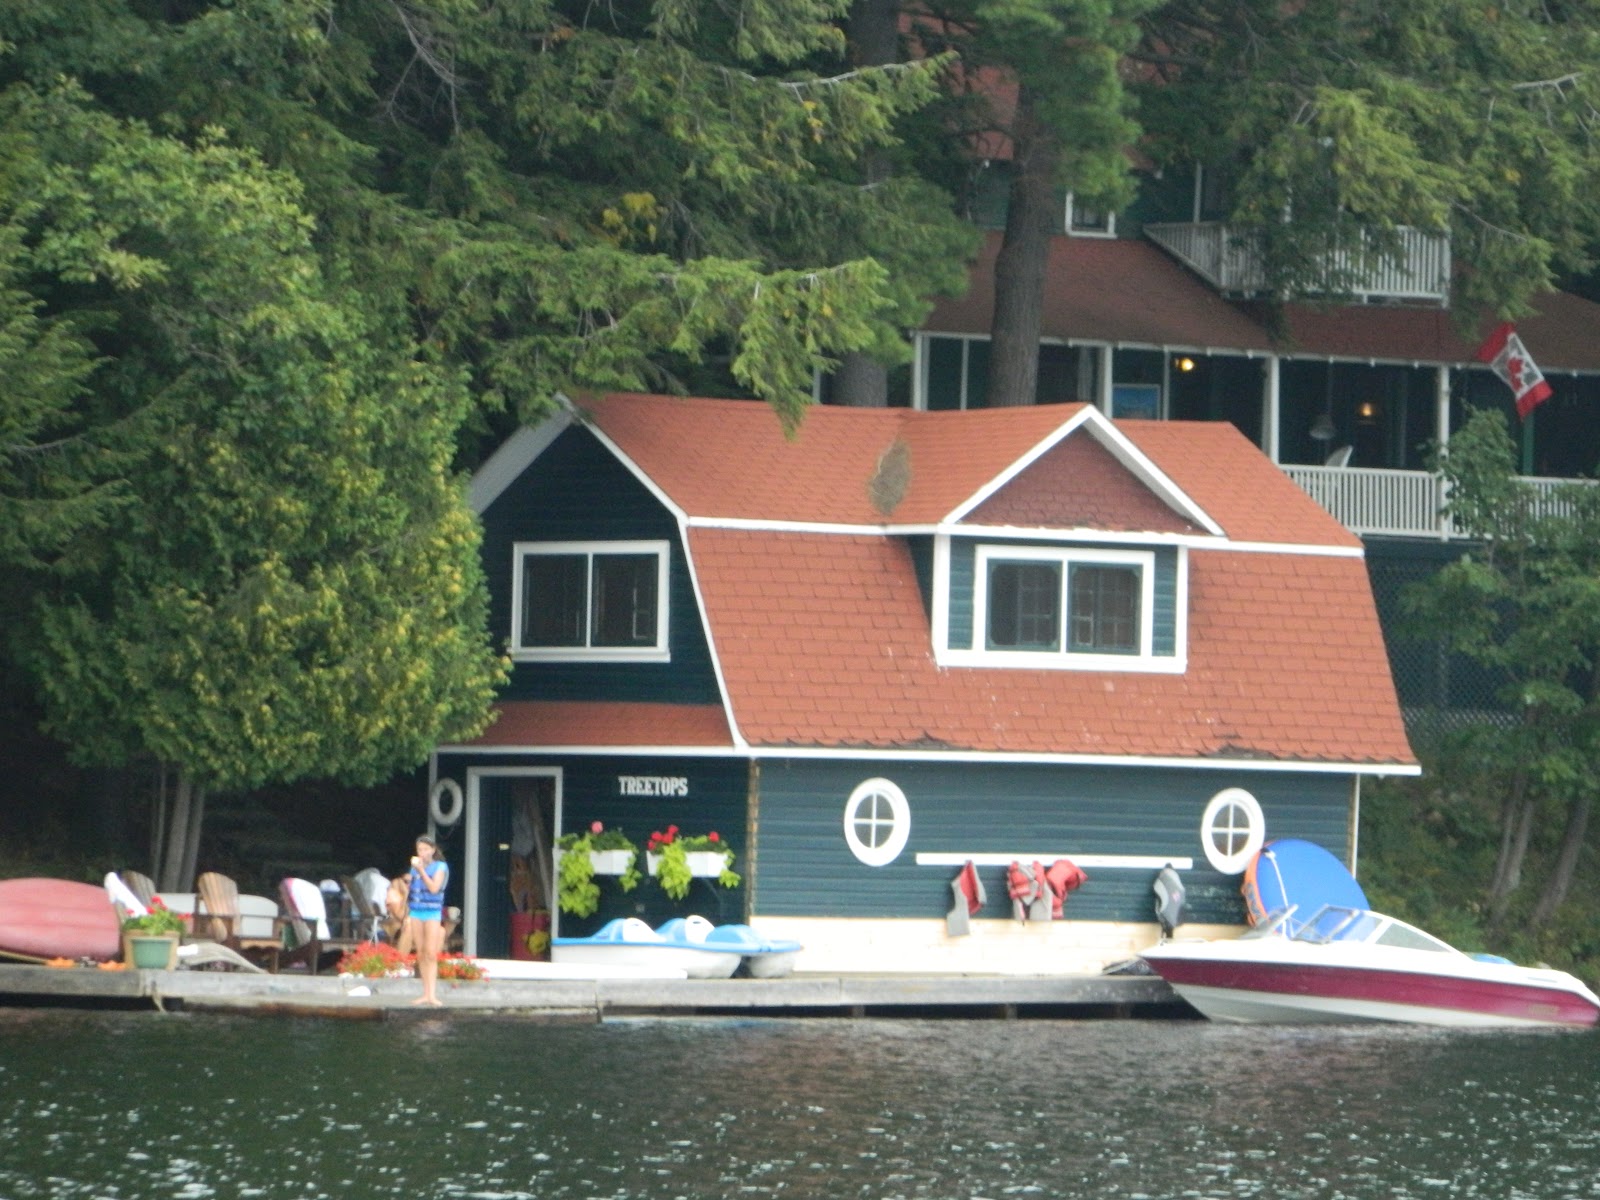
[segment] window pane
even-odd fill
[[[928,339],[927,409],[932,410],[952,410],[961,408],[963,356],[961,339],[933,337]]]
[[[654,554],[596,554],[593,560],[593,615],[591,645],[613,647],[654,646],[657,636],[657,607],[658,557]]]
[[[587,605],[586,585],[587,563],[584,555],[552,555],[528,554],[524,559],[522,631],[524,646],[581,646],[585,644],[584,622]]]
[[[1139,595],[1140,573],[1139,568],[1083,565],[1072,568],[1070,584],[1070,650],[1108,653],[1137,653],[1139,645]]]
[[[1000,561],[990,563],[988,597],[988,644],[990,648],[1040,650],[1059,649],[1060,607],[1060,565],[1056,563]]]

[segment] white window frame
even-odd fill
[[[855,858],[867,866],[880,867],[893,862],[905,848],[910,836],[911,816],[909,803],[902,789],[887,778],[875,777],[864,781],[853,790],[845,805],[843,815],[843,831],[846,844]],[[863,803],[871,797],[880,797],[888,802],[890,813],[890,835],[882,845],[871,846],[861,840],[855,828]]]
[[[1201,843],[1207,859],[1218,872],[1227,875],[1241,875],[1265,842],[1265,816],[1257,799],[1243,788],[1229,787],[1212,796],[1203,814],[1200,829]],[[1220,831],[1236,834],[1240,827],[1230,824],[1224,831],[1219,821],[1223,813],[1242,812],[1247,820],[1244,829],[1247,838],[1241,848],[1231,853],[1224,852],[1216,843],[1214,835]]]
[[[1066,198],[1064,220],[1064,229],[1070,237],[1116,238],[1116,215],[1114,211],[1104,213],[1104,226],[1079,226],[1076,222],[1077,205],[1073,193],[1068,193]],[[1085,205],[1084,209],[1098,214],[1102,211]]]
[[[968,648],[953,649],[944,657],[953,665],[1038,669],[1182,672],[1181,656],[1156,656],[1153,651],[1156,554],[1152,551],[1084,547],[1014,546],[993,543],[976,546],[973,586],[972,643]],[[1061,565],[1061,649],[1047,651],[994,649],[987,648],[989,564],[993,561],[1042,561]],[[1140,625],[1137,651],[1129,654],[1070,651],[1066,628],[1070,573],[1072,566],[1134,566],[1140,570]]]
[[[510,646],[510,655],[514,661],[591,661],[670,662],[668,585],[670,560],[670,543],[664,539],[631,541],[518,542],[513,544]],[[592,559],[596,554],[654,554],[657,561],[657,596],[655,637],[652,644],[626,647],[594,646],[535,647],[523,645],[523,585],[526,559],[531,556],[564,556],[583,555],[591,560],[586,576],[586,622],[592,599],[587,589],[592,586]]]

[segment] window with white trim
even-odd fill
[[[843,830],[846,842],[853,856],[868,866],[884,866],[896,859],[908,842],[910,831],[910,808],[904,793],[896,784],[886,778],[872,778],[855,787],[846,803],[843,820]]]
[[[1150,616],[1153,605],[1154,555],[1150,552],[1022,546],[981,546],[976,553],[973,649],[1000,655],[1081,656],[1119,660],[1152,654],[1153,634]],[[1026,665],[1052,665],[1047,661],[1031,661]]]
[[[1201,842],[1208,861],[1219,872],[1230,875],[1242,874],[1264,843],[1265,819],[1259,803],[1252,794],[1241,788],[1226,788],[1215,795],[1207,805],[1201,823]]]
[[[1115,237],[1115,213],[1079,202],[1072,193],[1068,193],[1066,199],[1065,228],[1070,235],[1081,236]]]
[[[523,659],[563,660],[600,659],[650,661],[667,659],[667,572],[670,552],[666,541],[584,543],[574,542],[517,543],[514,549],[512,656]]]

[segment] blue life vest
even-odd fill
[[[412,868],[408,896],[408,906],[410,910],[420,913],[441,913],[443,908],[445,887],[441,886],[437,892],[431,892],[424,883],[420,868]],[[443,861],[435,860],[428,868],[430,877],[444,870],[446,884],[448,879],[448,868]]]

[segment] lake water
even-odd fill
[[[1400,1028],[1240,1028],[1185,1021],[632,1020],[582,1026],[448,1014],[372,1022],[0,1009],[0,1196],[134,1200],[373,1198],[823,1198],[1306,1198],[1473,1197],[1539,1200],[1600,1195],[1600,1036],[1592,1033],[1462,1033]]]

